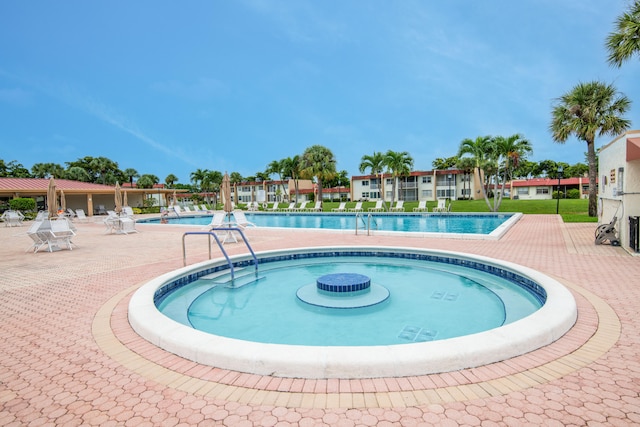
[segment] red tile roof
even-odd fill
[[[0,191],[43,191],[45,194],[49,185],[49,179],[33,178],[0,178]],[[55,179],[56,186],[57,190],[70,191],[114,191],[114,186],[113,186],[62,179]]]

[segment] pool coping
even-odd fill
[[[357,347],[310,347],[255,343],[217,336],[196,331],[164,316],[155,308],[154,299],[155,291],[172,279],[192,273],[224,260],[206,261],[159,276],[141,287],[131,298],[129,305],[129,321],[133,329],[151,343],[168,351],[199,363],[220,368],[260,375],[273,375],[281,377],[326,378],[372,378],[372,372],[378,377],[401,377],[453,371],[492,363],[526,353],[549,344],[561,337],[574,325],[577,315],[575,300],[569,291],[553,278],[523,266],[478,255],[470,255],[458,252],[401,247],[367,246],[343,246],[336,248],[319,247],[259,252],[260,257],[311,251],[323,252],[371,250],[416,253],[425,253],[478,261],[516,272],[540,284],[547,293],[547,302],[540,310],[525,318],[499,328],[468,336],[437,341],[391,346]],[[246,255],[232,257],[234,261],[247,259]],[[541,325],[547,325],[543,332],[539,329]]]

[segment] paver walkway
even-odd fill
[[[291,247],[342,245],[373,245],[422,247],[469,252],[522,264],[557,278],[574,292],[580,313],[576,326],[557,342],[525,356],[479,368],[422,377],[357,380],[312,380],[263,377],[202,366],[155,348],[132,332],[126,321],[126,305],[132,291],[148,279],[182,266],[181,237],[185,227],[138,224],[139,235],[105,235],[102,224],[78,224],[77,249],[52,253],[24,253],[30,244],[25,227],[0,229],[0,425],[198,425],[257,426],[462,425],[640,425],[640,334],[640,257],[631,256],[621,248],[593,245],[594,224],[564,224],[554,215],[527,215],[499,241],[421,238],[394,236],[356,236],[351,233],[252,230],[248,232],[255,251]],[[206,244],[194,240],[187,245],[190,264],[207,258]],[[232,253],[244,252],[241,244],[225,246]]]

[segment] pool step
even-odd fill
[[[231,279],[231,275],[229,270],[226,270],[209,274],[200,278],[205,280],[212,285],[222,285],[229,288],[238,288],[253,283],[265,277],[263,276],[256,276],[253,269],[239,268],[234,270],[234,280]]]
[[[203,276],[200,277],[200,280],[215,280],[225,276],[229,276],[230,278],[230,271],[228,270],[222,270]],[[235,268],[235,270],[234,270],[236,274],[246,269],[244,268]]]

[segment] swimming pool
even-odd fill
[[[537,271],[518,265],[481,256],[435,250],[395,247],[358,247],[304,248],[257,253],[260,262],[274,262],[293,259],[324,259],[324,263],[335,263],[334,257],[344,253],[357,256],[363,254],[381,261],[390,256],[408,259],[429,259],[447,265],[458,265],[486,271],[518,281],[546,296],[543,307],[527,316],[499,327],[465,336],[431,341],[413,342],[401,345],[319,346],[264,343],[227,337],[200,331],[180,323],[162,314],[157,307],[165,295],[204,276],[228,269],[226,260],[220,259],[182,268],[158,277],[143,285],[130,299],[128,314],[130,324],[137,333],[152,343],[168,351],[202,364],[254,374],[301,378],[367,378],[392,376],[399,377],[451,371],[488,364],[517,356],[547,345],[564,335],[573,325],[577,317],[576,303],[570,292],[555,280]],[[232,257],[233,264],[239,268],[252,265],[253,259],[249,254]],[[402,281],[402,274],[394,274],[395,280]],[[374,330],[379,326],[378,322],[369,326]],[[416,330],[405,330],[412,334]]]
[[[344,230],[352,232],[357,228],[362,233],[382,234],[398,232],[432,236],[453,235],[462,236],[466,238],[499,238],[516,222],[521,218],[522,214],[518,213],[500,213],[474,214],[452,213],[441,214],[381,213],[364,214],[360,217],[354,214],[318,213],[246,213],[247,219],[259,227],[271,227],[289,229],[311,229]],[[207,226],[211,221],[212,215],[202,215],[184,216],[178,217],[173,216],[168,219],[170,224]],[[139,220],[146,223],[161,223],[159,218]]]

